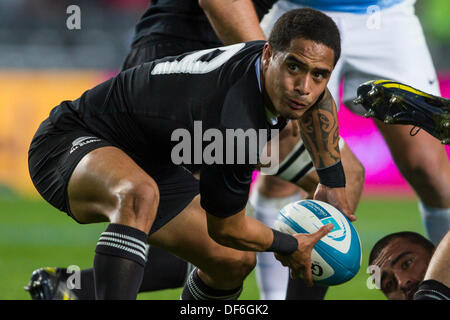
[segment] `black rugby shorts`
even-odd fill
[[[40,126],[32,140],[29,151],[28,160],[30,176],[36,188],[42,197],[57,209],[66,213],[76,221],[70,210],[67,189],[70,177],[77,165],[85,155],[94,150],[102,147],[115,145],[94,135],[87,130],[78,125],[68,128],[67,124],[64,128],[56,127],[47,118]],[[129,154],[156,182],[158,186],[160,195],[160,201],[155,221],[150,231],[150,235],[166,224],[183,210],[199,192],[199,183],[187,170],[182,167],[169,164],[157,170],[152,169],[152,173],[142,165],[146,160],[137,158]]]

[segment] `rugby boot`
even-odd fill
[[[78,300],[77,296],[67,287],[67,273],[65,268],[53,268],[47,267],[45,268],[41,268],[33,271],[29,284],[24,289],[30,293],[32,300]]]
[[[401,83],[389,80],[373,80],[360,85],[357,90],[357,98],[352,102],[362,105],[367,111],[364,117],[372,117],[380,120],[388,124],[396,124],[411,125],[423,129],[438,139],[444,144],[450,145],[450,100],[445,98],[431,95]],[[411,130],[411,135],[415,135],[418,130]]]

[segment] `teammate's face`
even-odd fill
[[[417,290],[419,284],[424,278],[432,253],[427,251],[424,247],[420,245],[403,238],[396,238],[389,243],[381,252],[374,264],[380,268],[381,283],[380,283],[382,291],[389,300],[411,300],[414,294]]]
[[[283,51],[274,52],[271,46],[267,43],[264,48],[262,60],[262,64],[263,76],[266,94],[272,105],[268,107],[272,109],[272,111],[288,119],[298,119],[314,104],[325,89],[334,66],[334,53],[332,49],[322,44],[301,38],[292,39],[289,48]]]

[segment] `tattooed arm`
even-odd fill
[[[300,132],[303,142],[311,157],[313,163],[316,169],[326,168],[334,165],[341,160],[339,145],[339,130],[337,114],[337,109],[332,96],[327,88],[323,95],[316,105],[306,112],[298,122],[300,128]],[[345,188],[332,188],[319,183],[313,199],[325,201],[333,205],[339,209],[352,221],[356,219],[348,203]]]
[[[339,130],[337,114],[337,109],[332,96],[327,88],[322,98],[316,105],[306,112],[298,122],[299,123],[301,136],[316,168],[326,168],[340,161],[339,140]]]

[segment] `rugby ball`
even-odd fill
[[[315,232],[325,225],[331,223],[335,226],[331,231],[314,246],[311,256],[311,266],[313,279],[315,283],[329,286],[341,284],[353,278],[358,272],[360,268],[362,254],[360,240],[356,230],[344,214],[334,207],[327,203],[315,200],[303,200],[288,204],[279,211],[274,227],[278,231],[290,234],[304,233],[309,234]]]

